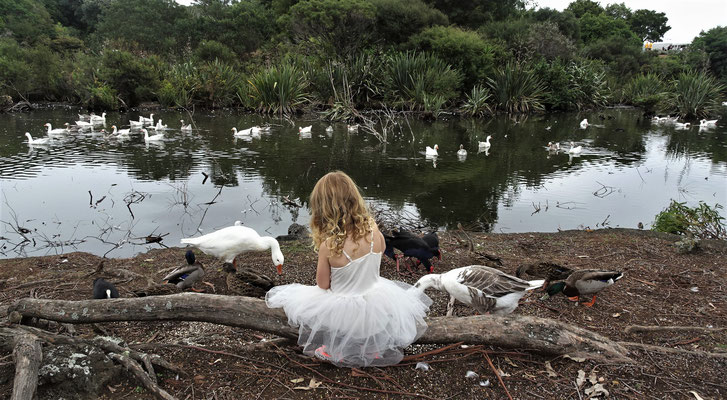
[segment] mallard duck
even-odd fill
[[[109,282],[102,278],[96,278],[93,282],[93,299],[102,299],[119,298],[119,294],[118,291],[113,284]]]
[[[438,156],[438,148],[439,148],[437,144],[435,144],[434,147],[432,147],[426,146],[425,151],[425,155],[428,156]]]
[[[536,264],[525,264],[518,267],[515,275],[519,278],[523,278],[523,275],[544,279],[543,289],[545,289],[551,281],[566,279],[573,271],[572,269],[549,262],[541,262]]]
[[[181,244],[189,244],[196,247],[205,253],[219,258],[228,263],[232,263],[236,269],[236,256],[242,253],[250,251],[262,251],[270,249],[273,262],[277,269],[278,274],[282,274],[282,267],[284,262],[284,258],[277,240],[268,236],[262,237],[254,230],[248,227],[243,226],[237,225],[224,228],[214,232],[195,238],[187,238],[181,239]]]
[[[564,282],[558,282],[551,285],[546,290],[548,295],[552,296],[560,292],[567,296],[573,301],[579,301],[581,296],[593,295],[592,300],[583,304],[588,307],[594,306],[596,298],[596,294],[624,276],[622,272],[591,269],[573,271]]]
[[[455,299],[460,301],[484,314],[489,312],[496,315],[505,315],[511,313],[517,308],[519,300],[524,296],[527,291],[535,289],[542,285],[542,280],[527,281],[504,273],[496,269],[480,265],[473,265],[465,267],[457,268],[442,274],[429,274],[419,279],[414,286],[423,291],[430,287],[450,294],[450,299],[447,315],[451,315]]]
[[[256,297],[263,297],[267,291],[271,289],[274,285],[274,281],[267,276],[259,273],[249,268],[236,268],[229,264],[224,264],[223,269],[227,274],[226,279],[228,294],[232,294],[241,296]]]
[[[188,250],[185,255],[187,265],[181,266],[175,269],[165,276],[163,279],[166,283],[174,284],[180,289],[184,290],[192,287],[196,282],[201,281],[205,273],[203,266],[200,262],[197,262],[193,250]]]

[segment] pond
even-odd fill
[[[307,198],[318,177],[337,168],[351,175],[372,205],[390,219],[406,222],[419,220],[430,229],[456,229],[459,223],[466,229],[502,232],[554,231],[567,228],[636,227],[640,221],[648,229],[655,215],[675,199],[693,205],[699,202],[727,204],[727,128],[677,130],[673,125],[659,125],[643,119],[638,110],[614,109],[589,113],[548,114],[515,120],[503,116],[487,120],[449,118],[432,123],[402,118],[389,132],[387,145],[362,131],[349,134],[345,124],[333,124],[333,132],[326,132],[326,121],[287,120],[233,112],[195,113],[193,132],[180,132],[180,119],[190,120],[189,115],[165,111],[154,114],[171,127],[162,143],[146,143],[141,135],[133,132],[128,140],[109,139],[98,133],[64,134],[45,146],[28,146],[24,132],[43,137],[43,124],[49,122],[55,127],[77,120],[77,109],[68,108],[0,116],[0,258],[84,251],[111,257],[128,257],[161,244],[146,244],[146,236],[162,236],[164,245],[177,247],[180,238],[211,232],[239,221],[263,234],[284,235],[290,223],[308,224]],[[270,124],[272,129],[255,138],[234,139],[231,129]],[[105,129],[139,119],[139,112],[108,114]],[[490,151],[478,152],[478,142],[492,135]],[[424,157],[425,146],[439,146],[437,159]],[[561,142],[563,151],[546,152],[547,142]],[[572,141],[584,150],[573,157],[567,151]],[[312,125],[311,135],[299,135],[298,126]],[[287,206],[284,198],[300,202],[304,207]],[[578,127],[583,117],[592,123],[585,130]],[[461,143],[468,153],[464,158],[456,156]]]

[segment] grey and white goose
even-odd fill
[[[526,281],[504,273],[496,269],[480,265],[473,265],[454,269],[442,274],[428,274],[421,278],[414,286],[423,291],[430,287],[450,294],[447,316],[452,315],[455,299],[473,308],[482,314],[489,313],[496,315],[505,315],[511,313],[517,308],[519,300],[525,295],[527,291],[533,290],[543,285],[543,280]]]

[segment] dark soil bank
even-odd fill
[[[575,268],[599,268],[624,271],[624,278],[601,293],[592,309],[574,304],[561,295],[542,301],[540,292],[528,297],[514,313],[555,319],[588,329],[618,341],[644,343],[688,352],[661,352],[631,348],[636,365],[604,364],[562,357],[546,357],[529,353],[526,349],[504,349],[465,345],[452,346],[441,352],[416,358],[409,357],[398,366],[358,370],[340,369],[302,355],[294,345],[250,346],[272,336],[257,332],[198,322],[126,322],[76,326],[74,335],[92,337],[101,333],[123,340],[127,345],[144,344],[143,348],[183,368],[188,376],[180,376],[164,370],[157,370],[159,385],[179,399],[361,398],[366,399],[423,397],[441,399],[502,399],[508,396],[481,351],[486,349],[509,394],[516,399],[580,399],[598,395],[618,399],[648,399],[727,398],[727,279],[727,246],[721,242],[702,243],[702,249],[690,254],[679,254],[674,245],[678,237],[647,232],[615,229],[611,230],[518,234],[440,234],[443,259],[435,264],[435,272],[485,262],[484,254],[501,257],[506,272],[513,273],[520,263],[549,261]],[[162,278],[165,269],[184,263],[184,249],[176,248],[150,251],[131,259],[107,259],[101,272],[94,275],[101,258],[84,253],[0,261],[0,309],[23,297],[77,300],[91,298],[93,278],[100,275],[117,284],[122,298]],[[88,388],[79,384],[61,386],[51,375],[62,356],[45,345],[44,360],[38,393],[40,399],[62,398],[154,399],[128,372],[100,359],[85,380],[106,380]],[[284,275],[275,278],[278,285],[294,282],[314,284],[316,253],[304,242],[283,242]],[[208,293],[227,294],[227,286],[220,262],[202,254],[197,258],[207,266],[206,283],[195,287]],[[10,352],[0,352],[0,398],[10,398],[14,366]],[[240,257],[237,262],[275,276],[269,252]],[[627,333],[626,328],[631,325],[702,327],[711,329]],[[385,260],[380,270],[384,277],[414,283],[418,276],[399,277],[391,260]],[[431,290],[433,316],[444,315],[448,296]],[[413,345],[406,352],[413,355],[443,347]],[[475,312],[459,304],[454,312],[458,316],[471,316]],[[415,369],[417,362],[427,362],[430,370]],[[464,377],[470,370],[480,375],[472,380]],[[71,382],[83,378],[83,367],[74,379],[71,373]],[[49,326],[48,330],[66,330],[63,326]],[[578,381],[580,370],[586,381]]]

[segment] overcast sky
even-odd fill
[[[708,30],[719,25],[723,26],[727,25],[727,0],[622,0],[618,1],[599,1],[602,6],[613,3],[624,3],[633,10],[640,9],[648,9],[665,13],[668,19],[668,24],[671,28],[665,35],[664,41],[677,42],[689,42],[703,30]],[[530,0],[530,4],[536,5],[540,8],[548,7],[563,11],[573,0]],[[189,5],[193,0],[176,0],[179,4]]]

